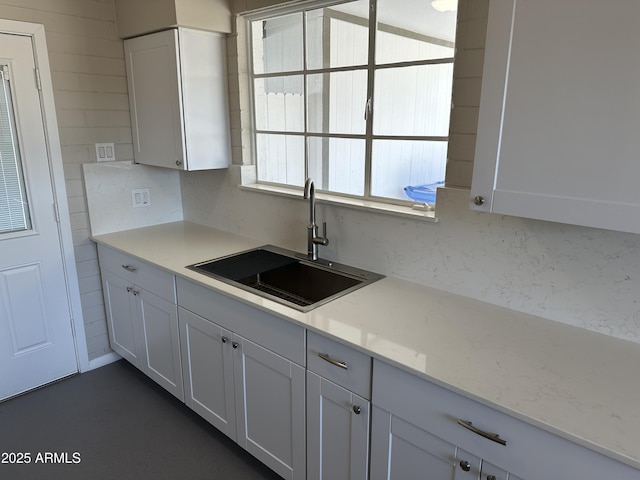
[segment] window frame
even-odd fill
[[[374,140],[400,140],[432,142],[446,142],[447,162],[450,137],[450,115],[447,136],[406,135],[382,135],[373,133],[375,116],[374,111],[375,75],[377,71],[394,68],[444,64],[451,64],[453,69],[455,56],[429,59],[382,63],[376,65],[376,33],[380,30],[377,20],[377,0],[369,0],[368,39],[368,51],[367,64],[351,65],[344,67],[307,68],[307,12],[316,9],[329,7],[353,2],[355,0],[310,0],[290,4],[275,6],[244,14],[246,37],[248,92],[249,96],[252,162],[256,169],[255,183],[278,190],[301,190],[302,186],[260,180],[258,171],[260,167],[257,157],[257,134],[287,135],[301,137],[304,141],[304,177],[309,178],[309,153],[308,138],[339,139],[356,139],[365,141],[364,176],[364,195],[352,194],[323,189],[316,185],[316,190],[322,196],[337,197],[337,204],[343,203],[340,198],[366,204],[380,204],[394,207],[408,207],[418,211],[432,211],[435,204],[428,204],[415,200],[371,195],[372,181],[373,146]],[[367,115],[364,134],[349,134],[322,132],[309,132],[308,123],[307,78],[312,75],[359,71],[367,71],[367,100],[363,110]],[[252,22],[269,19],[299,12],[302,16],[303,63],[302,69],[282,72],[255,74],[254,69]],[[284,76],[302,76],[304,104],[303,130],[299,132],[293,131],[262,130],[257,128],[254,83],[256,79]],[[450,100],[450,111],[453,106],[453,93]],[[455,42],[449,46],[455,50]],[[452,71],[451,84],[454,80]]]

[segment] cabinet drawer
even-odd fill
[[[440,438],[465,450],[526,480],[549,478],[576,479],[591,479],[612,478],[629,480],[640,478],[639,471],[610,458],[482,404],[379,361],[374,361],[372,403],[376,406],[394,414]],[[497,433],[507,444],[502,445],[458,425],[458,419],[471,422],[473,426],[486,432]]]
[[[344,345],[312,332],[308,332],[307,343],[307,369],[367,399],[371,399],[371,357]]]
[[[146,290],[174,303],[176,303],[175,298],[175,289],[174,276],[168,272],[136,258],[132,256],[98,244],[99,261],[101,269],[109,271],[129,282],[133,283]]]

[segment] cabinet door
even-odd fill
[[[110,343],[111,348],[136,367],[143,369],[141,326],[137,314],[132,293],[133,285],[109,271],[103,270],[102,280]]]
[[[125,56],[134,145],[134,155],[137,163],[174,168],[183,168],[185,161],[185,154],[183,144],[182,100],[177,49],[177,31],[174,29],[125,40]]]
[[[236,404],[238,427],[238,443],[249,452],[285,479],[293,480],[304,479],[306,475],[305,456],[305,379],[304,368],[264,348],[234,334],[233,346],[235,350],[234,365],[236,392]]]
[[[456,477],[456,447],[422,429],[417,427],[394,415],[379,408],[374,405],[372,411],[371,464],[371,480],[398,480],[423,478],[437,480],[448,480],[473,477]]]
[[[490,5],[471,198],[484,197],[484,204],[471,206],[477,210],[636,233],[640,233],[640,201],[637,194],[637,180],[640,176],[640,163],[636,159],[640,146],[640,98],[637,87],[640,68],[637,52],[640,36],[636,21],[640,16],[640,3],[636,0],[618,0],[612,3],[599,0],[491,0]]]
[[[307,370],[307,480],[367,480],[369,431],[369,402],[355,394]]]
[[[136,306],[142,327],[144,346],[143,371],[151,378],[179,399],[184,399],[177,314],[177,308],[175,304],[138,287],[134,287],[133,294],[136,300]]]
[[[209,321],[184,309],[179,308],[179,319],[182,363],[184,382],[185,404],[235,441],[236,439],[236,418],[233,370],[233,350],[231,344],[231,333]]]
[[[195,30],[179,28],[179,36],[180,56],[185,150],[186,154],[185,163],[186,170],[194,170],[228,168],[231,159],[228,96],[226,62],[227,55],[225,37],[219,34]]]

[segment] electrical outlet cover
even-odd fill
[[[96,154],[96,158],[98,162],[111,161],[116,161],[115,154],[115,150],[114,143],[95,143]]]
[[[132,204],[133,208],[137,208],[146,207],[150,206],[150,188],[140,188],[131,190],[132,196]]]

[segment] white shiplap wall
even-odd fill
[[[88,349],[90,359],[98,357],[109,351],[96,247],[89,239],[90,234],[86,198],[82,178],[82,163],[95,162],[95,142],[112,142],[116,144],[116,156],[120,161],[133,159],[133,153],[122,41],[116,35],[114,0],[1,0],[0,5],[0,18],[44,24],[50,61],[70,215]]]

